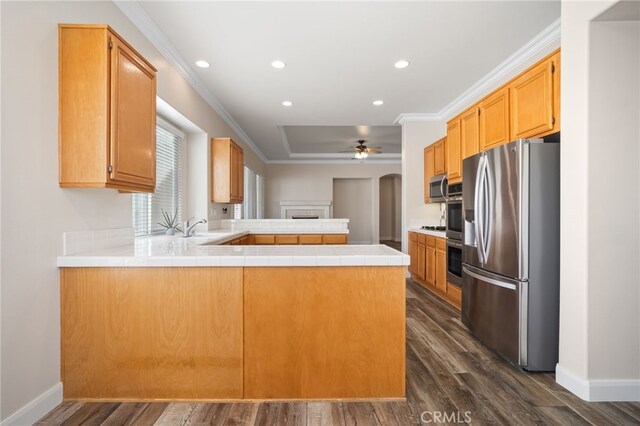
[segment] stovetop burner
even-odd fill
[[[446,231],[446,227],[444,226],[421,226],[421,229],[436,231]]]

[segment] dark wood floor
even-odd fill
[[[555,383],[554,374],[532,374],[519,371],[489,351],[470,336],[460,322],[458,314],[446,304],[438,300],[412,281],[408,279],[407,294],[407,402],[368,402],[251,403],[220,404],[206,403],[63,403],[42,419],[38,424],[91,425],[201,425],[205,424],[228,425],[371,425],[454,424],[470,419],[472,424],[551,424],[640,425],[640,403],[587,403],[576,397]]]

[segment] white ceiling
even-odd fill
[[[390,126],[400,113],[436,113],[501,63],[560,16],[560,1],[510,2],[221,2],[145,2],[141,6],[238,124],[269,160],[292,159],[284,142],[290,126],[307,126],[308,135],[301,134],[303,127],[295,129],[296,137],[288,142],[293,154],[328,153],[347,142],[339,131],[344,126]],[[398,59],[407,59],[412,63],[407,69],[399,70],[392,66]],[[269,65],[275,58],[287,62],[287,67],[279,71]],[[191,64],[202,58],[212,65],[207,69],[200,69]],[[375,108],[371,102],[377,99],[384,99],[384,105]],[[291,100],[295,104],[288,108],[281,105],[283,100]]]

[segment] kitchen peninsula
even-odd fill
[[[405,271],[410,257],[385,246],[327,245],[278,245],[268,246],[218,245],[239,233],[260,232],[255,226],[252,230],[219,229],[190,238],[159,236],[126,241],[125,231],[110,231],[114,242],[96,250],[96,241],[104,241],[96,232],[83,252],[78,235],[65,235],[65,255],[58,258],[61,276],[62,332],[62,380],[66,400],[176,400],[305,399],[396,399],[405,397]],[[304,235],[297,225],[288,230]],[[317,227],[314,235],[325,234]]]

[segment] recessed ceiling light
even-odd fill
[[[207,62],[203,60],[199,60],[195,62],[196,65],[201,68],[209,68],[210,66],[211,65]]]
[[[289,107],[293,105],[293,102],[291,101],[283,101],[282,104],[284,106]]]
[[[409,61],[405,60],[398,60],[394,65],[396,68],[401,69],[405,68],[409,66]]]
[[[383,100],[375,100],[374,102],[373,100],[373,105],[378,106],[380,106],[384,104]]]
[[[277,69],[281,69],[286,67],[286,63],[280,60],[276,60],[271,63],[272,67],[276,68]]]

